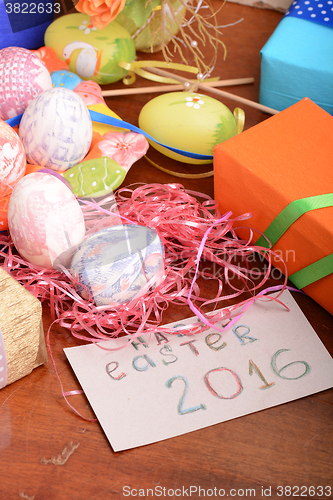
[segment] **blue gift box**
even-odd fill
[[[274,32],[261,51],[261,75],[259,100],[261,104],[280,111],[294,104],[303,98],[308,97],[327,112],[333,115],[333,0],[300,0],[293,2]]]

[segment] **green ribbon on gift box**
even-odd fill
[[[333,193],[308,197],[295,200],[279,213],[256,243],[255,245],[270,248],[274,245],[291,225],[300,217],[307,212],[313,210],[322,208],[333,207]],[[298,288],[301,289],[318,280],[333,273],[333,254],[330,254],[297,272],[289,276],[290,281]]]

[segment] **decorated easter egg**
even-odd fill
[[[52,72],[51,76],[52,84],[53,87],[64,87],[73,90],[82,82],[82,80],[79,76],[72,72],[65,70],[60,70]]]
[[[17,182],[25,174],[26,166],[26,159],[23,145],[17,133],[5,122],[0,119],[0,198],[10,193]]]
[[[81,81],[79,85],[75,88],[75,92],[80,96],[87,106],[95,104],[101,104],[106,106],[102,93],[101,87],[95,82],[91,80]]]
[[[85,234],[85,225],[82,211],[78,202],[69,187],[63,182],[54,176],[47,173],[35,172],[23,177],[14,188],[8,207],[8,220],[9,230],[16,249],[25,260],[38,267],[43,268],[50,268],[56,263],[68,267],[78,245],[83,241]]]
[[[10,197],[10,193],[9,195],[2,197],[0,197],[0,231],[4,231],[8,230],[8,223],[7,214]]]
[[[49,26],[45,33],[45,45],[54,49],[60,59],[65,60],[70,70],[85,80],[92,80],[100,84],[107,84],[115,82],[126,76],[127,71],[119,66],[119,62],[123,61],[129,63],[135,59],[135,45],[130,35],[125,28],[115,21],[106,26],[103,30],[93,27],[90,23],[88,14],[73,13],[58,18]]]
[[[142,109],[139,116],[139,127],[159,142],[168,146],[194,153],[205,155],[212,155],[214,146],[234,136],[241,131],[242,127],[239,127],[237,122],[239,113],[233,114],[223,103],[209,96],[196,93],[184,92],[173,92],[161,95],[149,101]],[[195,160],[173,152],[151,141],[151,145],[160,152],[171,158],[188,163],[210,163],[206,160]]]
[[[66,171],[63,175],[70,185],[74,194],[79,197],[91,197],[95,198],[103,196],[110,193],[121,185],[126,175],[126,170],[115,161],[103,155],[102,157],[84,161],[79,164],[72,167]]]
[[[155,231],[143,226],[133,224],[113,226],[99,231],[86,239],[79,247],[73,257],[71,268],[78,278],[79,284],[77,289],[83,298],[91,297],[97,305],[107,305],[124,303],[141,296],[161,281],[164,267],[163,259],[164,253],[162,242]]]
[[[72,90],[65,88],[53,88],[37,96],[24,112],[19,129],[19,134],[24,145],[28,162],[36,164],[62,172],[81,161],[87,155],[92,139],[92,123],[88,109],[80,97]]]
[[[75,91],[81,98],[87,106],[91,104],[105,104],[101,88],[96,82],[89,80],[86,81],[81,79],[80,77],[72,72],[64,70],[60,70],[53,72],[51,76],[53,87],[65,87]]]
[[[48,89],[52,88],[52,84],[50,75],[44,63],[34,54],[28,50],[20,47],[9,47],[0,50],[0,118],[4,120],[14,117],[24,112],[31,101],[39,94]]]

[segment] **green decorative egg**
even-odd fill
[[[142,109],[139,116],[139,127],[159,142],[168,146],[198,154],[207,155],[212,155],[214,146],[234,136],[242,131],[244,123],[244,112],[237,107],[233,113],[223,103],[209,96],[197,93],[183,92],[172,92],[161,95],[149,101]],[[149,140],[152,146],[165,155],[176,160],[188,163],[199,164],[207,163],[211,161],[192,159],[173,152]]]
[[[90,23],[88,14],[75,13],[57,18],[47,29],[45,33],[45,45],[54,49],[58,57],[66,62],[69,66],[69,70],[78,75],[85,80],[92,80],[101,85],[115,82],[126,76],[127,71],[119,66],[119,62],[123,61],[129,63],[135,59],[136,54],[135,45],[128,31],[114,20],[102,30],[93,27]]]
[[[168,44],[171,39],[179,32],[179,27],[174,18],[170,14],[166,6],[164,7],[163,18],[161,8],[154,8],[153,5],[145,0],[140,2],[136,0],[135,1],[126,3],[123,10],[117,17],[117,22],[124,26],[133,37],[135,45],[137,51],[148,52],[155,52],[161,50],[162,43]],[[178,23],[186,13],[186,8],[185,3],[181,0],[170,0],[170,6],[177,15]],[[161,23],[166,27],[161,31]],[[150,13],[145,17],[144,12]],[[155,6],[160,7],[160,5]]]
[[[126,175],[126,170],[115,161],[103,156],[98,158],[84,161],[72,167],[63,173],[63,177],[67,180],[74,194],[78,197],[88,197],[97,198],[110,193],[120,186],[124,180]]]

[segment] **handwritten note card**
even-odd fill
[[[97,345],[87,345],[65,349],[65,353],[115,452],[151,443],[186,433],[306,396],[333,387],[333,360],[289,292],[285,291],[282,297],[283,302],[290,308],[290,313],[275,302],[257,302],[246,312],[238,323],[222,334],[213,329],[191,336],[155,334],[138,338],[134,343],[119,350],[104,350],[120,348],[129,338],[113,339]],[[190,318],[172,325],[177,332],[177,325],[194,321]]]

